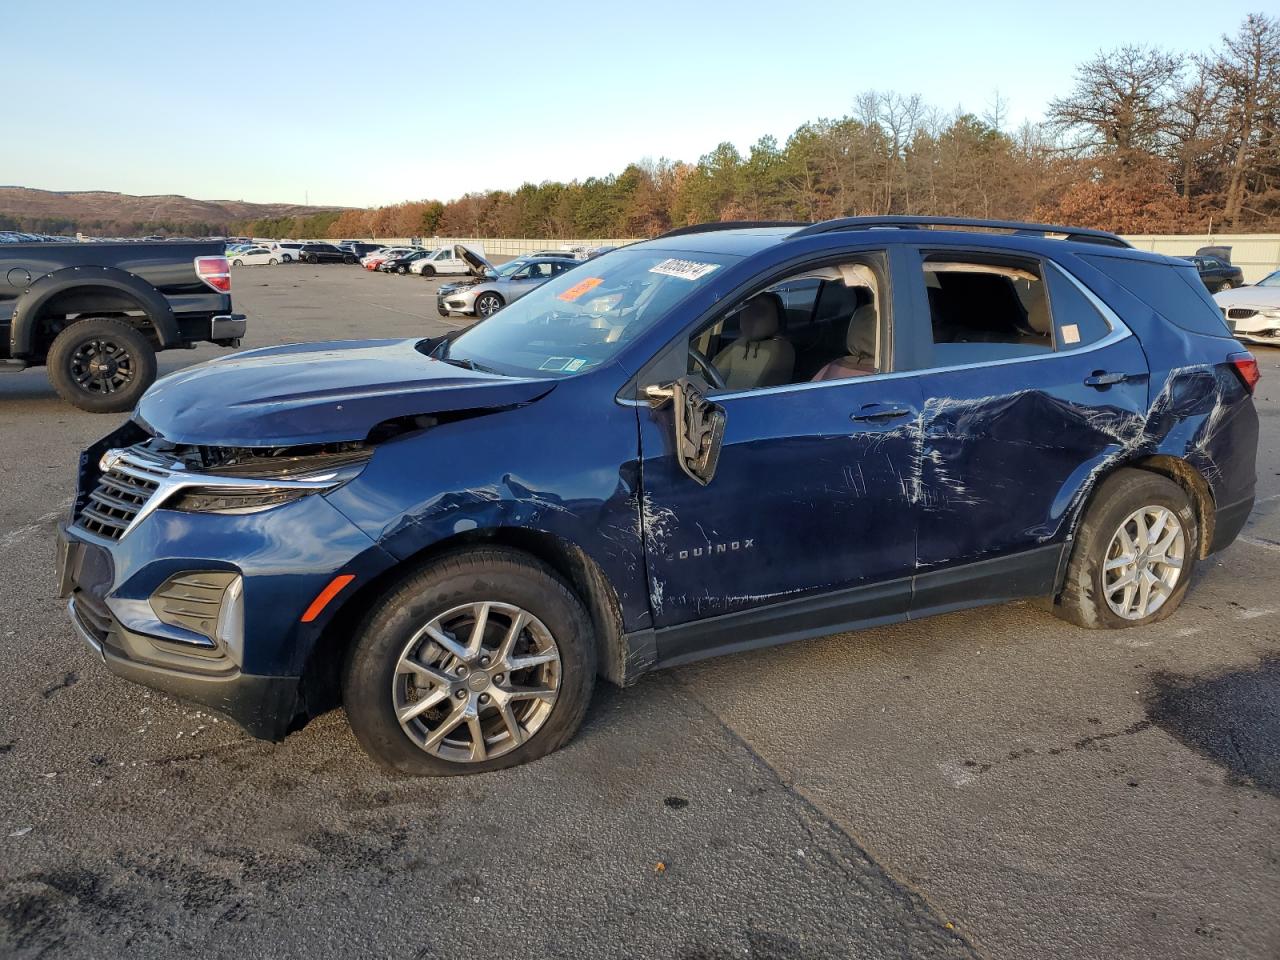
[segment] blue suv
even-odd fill
[[[1234,540],[1253,505],[1258,421],[1251,397],[1258,365],[1231,336],[1191,263],[1133,250],[1114,234],[1020,223],[891,217],[794,224],[706,224],[617,250],[552,280],[484,321],[441,338],[287,345],[245,352],[174,373],[148,390],[130,421],[82,455],[77,498],[60,537],[60,585],[76,629],[114,673],[220,710],[258,737],[277,738],[341,702],[362,745],[387,768],[431,776],[492,770],[534,759],[568,742],[582,719],[597,675],[627,685],[648,671],[715,655],[1023,597],[1050,597],[1055,613],[1085,628],[1119,628],[1155,623],[1178,608],[1200,560]]]

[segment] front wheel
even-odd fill
[[[342,262],[349,265],[354,264],[357,262],[356,258],[352,255],[344,255]]]
[[[556,750],[571,739],[584,716],[594,684],[596,653],[589,618],[579,598],[553,571],[531,557],[512,550],[483,548],[448,554],[400,583],[373,604],[358,632],[344,668],[343,695],[350,724],[365,750],[385,768],[413,775],[442,776],[483,772],[522,764]]]
[[[436,272],[435,268],[430,265],[425,265],[421,271],[421,275],[425,278],[432,278],[435,276]]]
[[[395,269],[399,275],[404,275],[408,274],[409,268],[405,265],[400,265]]]
[[[239,259],[233,259],[232,262],[232,266],[243,266],[243,261]]]
[[[275,258],[269,258],[268,263],[268,264],[272,265],[276,265],[279,261]]]
[[[1165,619],[1177,609],[1186,594],[1200,551],[1200,531],[1194,508],[1182,487],[1164,476],[1126,467],[1113,474],[1099,488],[1077,534],[1061,596],[1055,606],[1055,614],[1086,628],[1119,628],[1149,624]]]
[[[1229,281],[1222,281],[1217,287],[1215,292],[1224,292],[1233,289],[1233,284]]]
[[[48,376],[57,393],[65,400],[83,410],[96,413],[122,412],[131,410],[156,377],[156,358],[152,345],[142,333],[126,322],[111,318],[91,318],[76,321],[59,333],[52,344],[47,357]]]
[[[487,318],[500,310],[504,304],[500,295],[490,292],[486,292],[477,297],[475,303],[475,311],[476,315],[483,318]]]

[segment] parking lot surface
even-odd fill
[[[120,420],[80,412],[59,401],[39,370],[0,377],[0,556],[0,783],[0,957],[334,956],[467,957],[509,952],[531,957],[1278,957],[1280,948],[1280,354],[1261,348],[1259,502],[1241,540],[1203,565],[1181,611],[1158,626],[1115,632],[1081,631],[1024,602],[744,654],[659,673],[624,691],[600,686],[581,735],[560,753],[513,771],[441,781],[390,778],[364,758],[338,710],[276,745],[255,742],[211,714],[111,677],[76,638],[53,592],[53,525],[70,503],[77,452]],[[437,317],[433,281],[369,274],[352,266],[238,268],[235,305],[250,316],[249,347],[299,340],[434,335],[465,320]],[[226,352],[205,348],[160,356],[161,373]]]

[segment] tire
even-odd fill
[[[282,254],[282,263],[292,263],[292,256],[288,254]]]
[[[357,262],[356,258],[352,255],[344,255],[342,262],[349,265],[354,264]]]
[[[95,413],[111,413],[131,410],[156,377],[156,357],[151,343],[143,333],[124,321],[108,318],[90,318],[76,321],[60,332],[53,342],[47,356],[48,376],[57,393],[65,400],[82,410]],[[109,365],[95,378],[93,365],[105,362]]]
[[[306,257],[306,261],[308,264],[315,265],[319,263],[319,256],[315,254],[311,254]]]
[[[422,268],[421,274],[424,278],[431,279],[436,275],[436,271],[433,265],[427,265]]]
[[[452,776],[502,769],[540,758],[566,744],[578,729],[590,699],[596,671],[595,642],[586,610],[568,585],[546,566],[521,552],[502,548],[479,548],[447,554],[399,582],[374,602],[357,631],[343,670],[343,698],[351,727],[367,754],[388,770],[416,776]],[[496,657],[517,609],[536,618],[523,628],[518,652],[527,657],[558,648],[559,660],[522,671],[516,685],[551,690],[550,671],[556,671],[554,700],[531,698],[511,701],[517,729],[524,730],[522,717],[530,720],[526,739],[513,746],[510,731],[493,699],[483,707],[484,688],[498,698],[507,679]],[[492,602],[480,654],[491,653],[491,660],[463,662],[424,633],[437,617],[459,646],[471,639],[479,603]],[[417,680],[421,669],[396,671],[402,657],[412,653],[416,664],[433,663],[451,685]],[[478,710],[486,755],[477,758],[470,718],[451,728],[456,711]],[[401,725],[396,715],[430,698],[436,703]],[[442,731],[443,741],[429,753],[430,734]],[[450,634],[447,625],[455,615],[464,626]],[[535,646],[538,636],[551,645]],[[491,678],[495,685],[481,688]]]
[[[492,292],[484,292],[477,297],[474,304],[474,314],[479,318],[487,318],[500,310],[505,305],[503,299],[499,294]]]
[[[446,318],[450,316],[450,311],[438,306],[437,308],[438,312],[441,317]]]
[[[1078,530],[1062,592],[1053,609],[1058,616],[1081,627],[1093,629],[1115,629],[1156,623],[1168,617],[1179,607],[1193,578],[1201,547],[1201,533],[1193,507],[1186,493],[1178,484],[1160,474],[1123,467],[1100,485]],[[1139,536],[1129,536],[1138,562],[1107,571],[1105,565],[1128,556],[1121,533],[1122,524],[1131,535],[1135,514],[1147,510],[1163,512],[1180,527],[1180,540],[1176,540],[1178,568],[1171,567],[1175,547],[1170,547],[1166,563],[1157,559],[1145,560],[1149,552]],[[1123,616],[1111,603],[1128,608],[1130,592],[1119,584],[1133,569],[1139,585],[1144,578],[1157,578],[1168,584],[1162,588],[1150,587],[1151,600],[1143,608],[1139,588],[1133,589],[1133,607]],[[1167,520],[1151,545],[1157,548],[1172,528]],[[1112,578],[1111,600],[1107,593],[1108,578]]]
[[[233,259],[231,266],[243,266],[243,261],[239,259]]]
[[[278,262],[276,258],[269,258],[268,263],[270,265],[276,265]]]
[[[396,268],[396,272],[400,275],[406,275],[410,272],[408,266],[404,265],[400,265]]]

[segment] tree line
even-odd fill
[[[982,114],[940,111],[917,96],[871,90],[855,96],[849,114],[806,122],[781,143],[765,135],[744,152],[724,142],[694,163],[648,159],[632,163],[618,174],[570,182],[526,183],[517,189],[475,192],[447,202],[431,199],[342,212],[327,232],[329,237],[456,236],[523,237],[649,237],[681,224],[736,219],[817,219],[848,215],[923,214],[1061,222],[1125,233],[1280,230],[1280,19],[1253,13],[1208,52],[1184,53],[1133,44],[1102,52],[1077,67],[1071,88],[1050,103],[1044,122],[1009,128],[1000,97]]]

